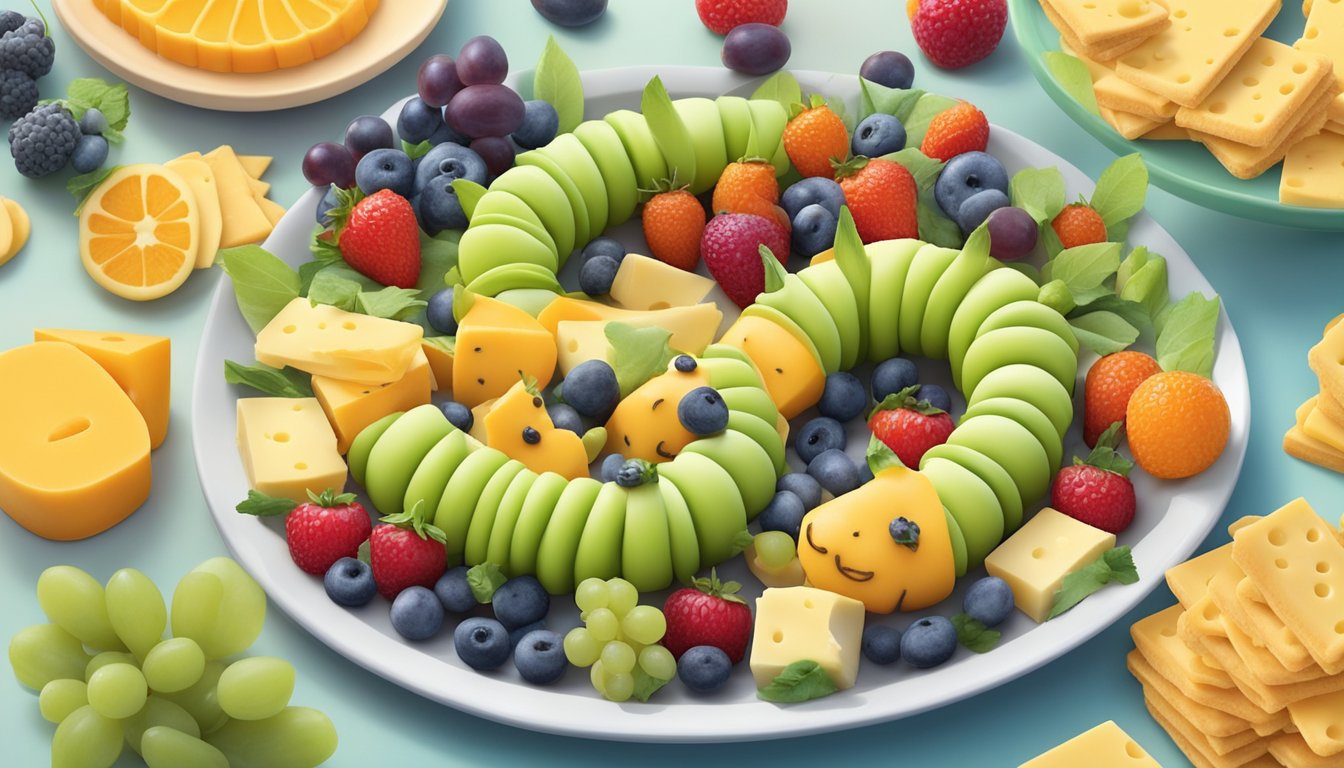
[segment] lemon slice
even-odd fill
[[[114,172],[91,193],[80,213],[80,252],[85,269],[100,286],[117,296],[138,301],[157,299],[176,290],[193,270],[200,240],[198,207],[190,185],[177,173],[163,166],[139,164],[125,167]]]

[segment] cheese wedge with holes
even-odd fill
[[[402,377],[396,381],[377,385],[362,385],[325,376],[312,376],[312,388],[337,436],[339,453],[344,456],[355,437],[366,427],[389,414],[408,411],[417,406],[430,402],[432,376],[429,362],[422,348],[417,350],[410,366]]]
[[[638,311],[660,310],[674,307],[695,305],[701,302],[715,286],[714,281],[695,273],[677,268],[658,260],[637,254],[628,254],[621,262],[610,289],[610,297],[623,308]]]
[[[1076,768],[1083,765],[1093,768],[1161,768],[1160,764],[1154,759],[1113,721],[1107,721],[1023,764],[1018,768]]]
[[[237,401],[237,442],[250,488],[273,497],[285,498],[301,503],[308,499],[308,491],[319,494],[328,489],[341,493],[346,483],[347,467],[337,450],[337,437],[316,398],[270,398],[242,398]]]
[[[358,384],[374,385],[397,381],[405,375],[420,347],[423,331],[419,325],[348,312],[328,305],[312,305],[307,298],[299,297],[292,300],[257,336],[255,352],[257,361],[275,367],[289,366],[319,376],[325,376]]]
[[[1152,34],[1164,26],[1168,19],[1168,10],[1163,4],[1149,0],[1054,0],[1043,0],[1083,44],[1091,46]]]
[[[1090,526],[1053,509],[1044,508],[985,558],[985,565],[990,575],[1004,579],[1012,589],[1017,608],[1039,623],[1045,621],[1053,607],[1055,596],[1066,576],[1091,563],[1115,545],[1115,535]]]
[[[839,689],[847,689],[854,685],[858,669],[865,610],[863,602],[831,592],[805,587],[767,588],[756,602],[756,613],[749,665],[758,688],[768,685],[789,665],[804,660],[814,661],[824,670]]]
[[[1301,735],[1314,754],[1323,757],[1330,757],[1344,753],[1344,691],[1327,694],[1293,703],[1288,706],[1291,719]]]
[[[1344,208],[1344,135],[1333,132],[1325,132],[1305,139],[1290,149],[1285,157],[1279,191],[1279,201],[1286,204],[1322,208]]]
[[[165,162],[165,167],[177,172],[187,183],[196,199],[199,221],[199,245],[195,265],[197,269],[207,268],[213,265],[222,240],[223,217],[218,187],[211,166],[202,159],[184,157]]]

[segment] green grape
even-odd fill
[[[588,629],[594,639],[600,643],[605,643],[617,638],[620,628],[620,624],[615,614],[608,608],[600,608],[590,612],[586,620]]]
[[[649,645],[639,653],[638,664],[643,671],[650,676],[662,680],[670,680],[677,676],[677,663],[671,652],[665,647],[661,645]]]
[[[167,624],[167,612],[163,596],[155,583],[138,570],[127,568],[115,572],[108,581],[105,592],[108,615],[111,625],[120,639],[141,660],[162,638]]]
[[[282,659],[271,657],[253,657],[234,662],[225,669],[218,682],[218,698],[220,706],[228,716],[240,720],[260,720],[277,715],[288,705],[293,692],[295,681],[295,670],[290,663]]]
[[[607,699],[614,702],[625,702],[634,694],[634,679],[632,674],[628,672],[621,673],[608,673],[604,682],[604,694]]]
[[[88,681],[87,688],[89,703],[97,712],[105,717],[118,720],[134,715],[144,706],[148,693],[148,687],[141,670],[130,664],[114,662],[97,670]]]
[[[602,662],[599,660],[594,663],[590,669],[590,681],[596,691],[600,694],[605,696],[605,672],[603,668]]]
[[[205,651],[207,637],[214,632],[224,595],[224,585],[222,580],[214,574],[193,571],[188,573],[178,582],[172,598],[170,620],[173,637],[187,637],[196,641]]]
[[[666,631],[666,621],[662,611],[655,607],[646,605],[633,607],[622,619],[622,632],[626,637],[643,645],[648,645],[656,642],[662,638]]]
[[[596,578],[588,578],[578,584],[575,593],[576,605],[583,614],[600,608],[608,607],[608,593],[606,584],[603,580]]]
[[[766,531],[755,536],[753,543],[757,559],[765,567],[773,570],[785,567],[797,557],[797,545],[791,536],[781,531]]]
[[[206,741],[224,753],[233,768],[314,768],[329,758],[336,751],[337,735],[331,720],[324,714],[316,710],[302,707],[288,707],[273,717],[260,720],[229,720],[223,727],[206,737]]]
[[[608,606],[618,617],[622,617],[637,605],[639,595],[638,591],[631,582],[620,578],[612,578],[606,582],[608,593]]]
[[[157,692],[170,693],[184,690],[197,682],[203,673],[206,661],[203,651],[195,641],[187,637],[180,637],[162,641],[153,647],[144,658],[143,671],[150,688]]]
[[[143,754],[142,737],[149,729],[162,726],[193,737],[200,737],[200,727],[192,715],[180,706],[160,696],[150,695],[142,709],[131,717],[121,721],[122,730],[126,741],[135,751]]]
[[[612,641],[605,644],[602,651],[601,658],[605,669],[610,673],[627,673],[632,671],[636,663],[636,654],[628,644],[620,641]]]
[[[124,744],[122,731],[118,723],[97,713],[90,704],[76,710],[66,717],[56,729],[52,741],[52,768],[110,768],[121,754]]]
[[[178,705],[188,712],[199,724],[201,733],[208,734],[222,726],[229,719],[219,706],[217,691],[218,682],[225,668],[225,664],[209,659],[199,682],[182,691],[169,694],[162,694],[164,698]]]
[[[118,663],[136,666],[138,661],[133,654],[123,651],[105,651],[96,655],[89,660],[84,671],[83,678],[87,683],[97,671],[103,667]]]
[[[72,566],[53,566],[45,570],[39,577],[36,588],[39,605],[50,620],[91,647],[100,650],[125,650],[124,645],[113,629],[109,619],[103,586],[85,571]]]
[[[50,681],[60,679],[84,679],[84,671],[91,658],[78,639],[55,624],[39,624],[22,629],[11,638],[8,649],[9,662],[19,682],[26,687],[39,691]]]
[[[146,730],[141,745],[141,751],[148,768],[180,768],[185,765],[195,768],[229,768],[229,762],[225,755],[213,746],[195,737],[164,726],[157,726]]]
[[[74,711],[88,704],[86,683],[77,679],[67,678],[50,681],[42,688],[39,697],[39,710],[44,719],[57,724],[61,722]]]
[[[564,648],[566,657],[571,664],[578,667],[590,667],[600,656],[602,645],[592,635],[586,627],[576,627],[568,632],[564,639]]]
[[[219,578],[224,588],[220,608],[210,634],[203,643],[200,638],[195,638],[208,658],[222,658],[239,654],[245,651],[255,642],[263,627],[266,613],[266,595],[257,582],[232,559],[225,557],[215,557],[194,568],[194,573],[210,573]]]

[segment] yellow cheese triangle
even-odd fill
[[[264,241],[274,227],[256,202],[248,183],[249,178],[231,147],[223,146],[203,156],[214,172],[223,215],[223,228],[220,247],[228,248]]]
[[[212,168],[204,159],[184,158],[169,161],[165,166],[181,175],[191,189],[196,200],[199,220],[199,246],[195,265],[197,269],[208,268],[213,264],[222,238],[223,222],[219,193]]]
[[[267,171],[272,163],[273,158],[269,156],[241,155],[237,157],[247,175],[255,179],[260,179]]]

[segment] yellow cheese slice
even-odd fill
[[[1150,35],[1146,33],[1107,41],[1096,45],[1088,45],[1079,40],[1072,30],[1055,11],[1048,2],[1042,1],[1041,6],[1047,17],[1060,33],[1061,43],[1098,61],[1111,61],[1141,45]]]
[[[1168,586],[1183,606],[1188,608],[1207,592],[1210,583],[1214,577],[1225,564],[1230,562],[1231,554],[1231,545],[1227,544],[1186,561],[1170,568],[1166,571],[1165,576]]]
[[[274,367],[289,366],[319,376],[325,376],[355,383],[376,385],[396,381],[403,377],[420,350],[423,331],[420,325],[348,312],[328,305],[312,305],[307,298],[299,297],[291,301],[258,333],[254,352],[258,361]]]
[[[1145,695],[1145,704],[1151,715],[1168,733],[1197,768],[1242,768],[1252,761],[1266,755],[1268,751],[1268,740],[1257,739],[1225,755],[1220,755],[1209,739],[1175,708],[1160,696]]]
[[[1279,764],[1296,768],[1339,768],[1339,759],[1335,756],[1329,756],[1323,757],[1315,753],[1301,734],[1286,733],[1277,737],[1270,741],[1269,748],[1271,754]]]
[[[1141,746],[1124,732],[1114,721],[1107,721],[1023,764],[1018,768],[1076,768],[1083,765],[1093,768],[1161,768],[1160,764],[1145,752]]]
[[[610,291],[611,298],[625,309],[645,311],[695,305],[701,302],[715,286],[714,281],[701,275],[674,267],[661,261],[637,254],[628,254],[622,261],[613,281]]]
[[[1292,703],[1288,707],[1292,721],[1313,753],[1322,757],[1330,757],[1344,752],[1344,692],[1336,692]]]
[[[1156,672],[1139,651],[1135,650],[1127,654],[1127,666],[1132,675],[1141,683],[1144,689],[1158,692],[1210,738],[1226,739],[1245,738],[1244,734],[1249,734],[1252,739],[1259,736],[1247,721],[1217,709],[1194,701],[1164,677]]]
[[[1099,107],[1100,115],[1124,138],[1131,140],[1144,136],[1153,130],[1171,121],[1169,120],[1155,120],[1135,114],[1115,110],[1105,107]]]
[[[1207,662],[1183,643],[1177,636],[1177,627],[1183,611],[1182,606],[1173,606],[1138,621],[1131,628],[1131,635],[1140,651],[1155,663],[1165,659],[1165,667],[1190,684],[1232,690],[1235,685],[1224,669]]]
[[[1326,121],[1325,107],[1332,94],[1327,92],[1320,95],[1317,100],[1306,108],[1297,127],[1280,143],[1266,147],[1253,147],[1195,131],[1190,129],[1191,138],[1203,144],[1226,169],[1236,177],[1244,179],[1255,178],[1283,159],[1291,148],[1301,141],[1320,132]]]
[[[1162,4],[1148,0],[1043,0],[1083,44],[1093,46],[1154,33],[1168,22],[1168,10]]]
[[[255,197],[255,201],[260,209],[272,226],[276,226],[286,213],[286,209],[281,205],[265,197]]]
[[[698,356],[713,341],[721,319],[721,312],[711,303],[682,308],[674,308],[621,321],[636,327],[659,326],[672,332],[667,344],[672,350]],[[581,363],[592,359],[611,360],[611,348],[606,335],[607,320],[592,320],[588,321],[562,321],[558,323],[556,335],[560,369],[564,375]]]
[[[245,155],[238,155],[239,161],[247,175],[254,179],[261,179],[266,173],[272,163],[273,158],[269,156]]]
[[[1344,90],[1344,4],[1337,2],[1323,2],[1318,5],[1312,5],[1308,14],[1302,37],[1293,44],[1295,48],[1327,57],[1333,62],[1333,74],[1339,86]],[[1332,119],[1344,120],[1344,96],[1341,96],[1330,110]]]
[[[1315,136],[1304,139],[1289,150],[1285,157],[1279,191],[1279,200],[1287,204],[1326,208],[1344,208],[1344,135],[1331,132],[1323,132]]]
[[[313,376],[312,388],[337,436],[339,453],[344,455],[355,437],[369,425],[392,413],[404,412],[430,401],[431,383],[430,365],[424,352],[418,349],[412,362],[404,376],[396,381],[379,385],[363,385],[324,376]]]
[[[248,183],[249,176],[245,173],[232,148],[223,146],[203,156],[214,172],[223,218],[223,225],[220,248],[228,248],[260,242],[268,237],[274,227],[257,204]]]
[[[250,487],[265,494],[301,503],[307,500],[309,491],[319,494],[328,489],[341,493],[346,483],[347,467],[337,450],[337,438],[316,398],[242,398],[237,401],[237,441]]]
[[[1344,427],[1328,419],[1320,408],[1310,410],[1303,424],[1303,429],[1307,436],[1326,444],[1336,451],[1344,452]]]
[[[184,157],[167,162],[165,166],[181,175],[192,191],[197,203],[199,226],[199,246],[195,265],[197,269],[207,268],[213,265],[222,239],[223,220],[218,189],[211,166],[205,160]]]
[[[1189,131],[1178,126],[1172,121],[1158,126],[1140,138],[1147,140],[1162,141],[1169,141],[1176,140],[1189,141],[1191,138]]]

